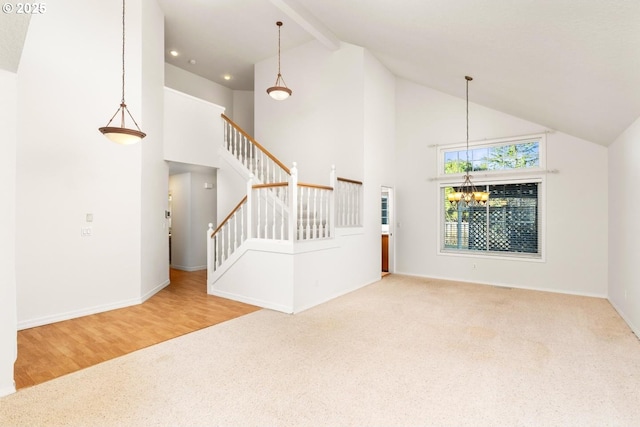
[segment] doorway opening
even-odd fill
[[[395,258],[393,232],[394,217],[393,188],[382,185],[381,190],[381,273],[382,277],[393,272],[395,269]]]

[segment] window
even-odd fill
[[[466,171],[468,166],[468,171],[499,171],[503,170],[537,168],[540,162],[540,141],[537,139],[527,141],[520,141],[475,148],[469,148],[468,160],[466,149],[457,149],[444,152],[444,174],[451,174],[462,173]]]
[[[538,204],[539,182],[520,183],[503,184],[480,186],[482,190],[490,192],[489,202],[482,206],[467,206],[461,203],[455,206],[447,200],[446,195],[449,191],[454,191],[452,187],[445,187],[443,193],[445,217],[444,228],[444,249],[482,253],[507,253],[540,255],[539,238],[539,213]]]
[[[388,225],[388,197],[384,194],[381,199],[381,221],[382,225]]]
[[[542,218],[541,199],[543,184],[543,173],[541,168],[544,162],[544,135],[524,140],[504,140],[470,145],[467,164],[466,148],[448,147],[440,150],[441,167],[439,201],[441,209],[441,253],[449,253],[520,257],[540,259],[542,255]],[[490,199],[485,205],[469,206],[463,203],[456,204],[448,201],[447,195],[460,185],[467,167],[471,171],[472,181],[479,191],[490,192]]]

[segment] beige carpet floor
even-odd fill
[[[605,299],[600,299],[391,275],[365,288],[294,316],[263,310],[168,341],[31,388],[0,399],[0,425],[45,426],[521,426],[640,426],[640,342]]]

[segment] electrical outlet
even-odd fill
[[[82,227],[81,230],[81,236],[83,237],[87,237],[92,236],[92,228],[90,227]]]

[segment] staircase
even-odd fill
[[[359,181],[336,177],[335,167],[331,168],[328,186],[298,182],[298,171],[295,162],[290,169],[223,114],[222,116],[224,132],[222,156],[233,168],[243,171],[246,178],[246,194],[235,207],[215,229],[211,223],[207,232],[208,248],[208,293],[286,312],[296,312],[294,301],[296,277],[296,267],[308,262],[312,258],[308,254],[339,248],[340,244],[336,240],[336,228],[357,228],[362,226],[361,198],[363,184]],[[263,286],[262,282],[276,285]]]

